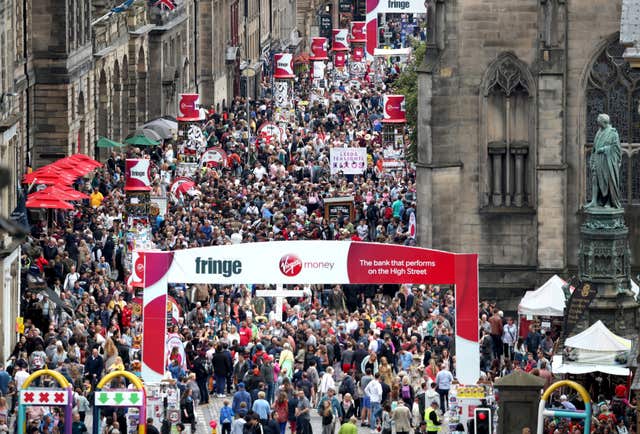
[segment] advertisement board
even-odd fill
[[[334,52],[341,51],[349,51],[348,30],[346,29],[333,29],[332,33],[333,37],[332,38],[332,49]]]
[[[327,38],[323,37],[313,37],[311,44],[311,55],[309,58],[314,61],[328,60],[328,42]]]
[[[265,243],[253,243],[213,246],[172,251],[146,251],[144,257],[144,283],[143,302],[144,334],[142,346],[142,377],[146,383],[155,383],[163,378],[165,371],[165,356],[168,283],[173,282],[218,284],[222,285],[254,283],[278,285],[291,284],[455,284],[456,357],[466,363],[457,365],[457,379],[464,384],[473,384],[479,379],[478,312],[478,254],[455,254],[442,251],[397,245],[347,241],[276,241]]]
[[[199,121],[204,119],[204,113],[200,109],[200,95],[197,93],[187,93],[183,94],[180,94],[180,99],[179,106],[180,116],[177,117],[177,120],[182,122]]]
[[[360,62],[363,60],[364,56],[364,47],[360,46],[354,46],[352,49],[351,56],[351,60],[355,62]]]
[[[350,23],[351,36],[350,34],[350,41],[353,43],[366,43],[366,22],[362,21],[354,21]]]
[[[383,123],[406,123],[405,95],[383,95]]]
[[[150,160],[146,159],[126,159],[125,164],[125,184],[124,191],[151,191],[150,168]]]
[[[293,55],[290,53],[276,53],[274,56],[275,69],[274,70],[274,75],[273,75],[275,79],[287,79],[296,78],[293,69]]]
[[[336,52],[334,55],[334,66],[339,69],[341,69],[345,67],[346,63],[346,52]]]

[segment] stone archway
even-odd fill
[[[112,92],[112,134],[112,140],[121,141],[122,131],[122,88],[119,63],[118,63],[117,59],[114,64],[114,70],[112,76],[112,84],[111,88]]]
[[[144,48],[140,47],[138,56],[136,69],[137,81],[136,87],[137,107],[137,113],[138,115],[136,127],[143,124],[147,119],[147,68]]]
[[[97,136],[108,137],[109,135],[109,113],[108,109],[109,105],[109,96],[107,84],[107,76],[105,71],[103,68],[100,72],[98,83],[97,102]],[[99,157],[99,148],[95,147],[94,152],[96,157]]]

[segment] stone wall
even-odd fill
[[[444,13],[444,25],[433,26],[426,62],[420,72],[419,147],[418,178],[420,207],[418,227],[420,244],[426,247],[465,252],[479,252],[481,268],[481,294],[508,302],[539,284],[552,273],[570,273],[576,267],[580,208],[584,200],[584,120],[586,111],[584,103],[585,74],[595,55],[619,28],[621,0],[604,3],[593,0],[462,0],[442,2],[431,0],[427,2],[433,14]],[[507,58],[516,66],[527,106],[527,121],[510,134],[525,137],[528,148],[525,184],[529,201],[523,205],[491,206],[493,162],[487,152],[493,135],[500,134],[505,125],[497,124],[491,113],[500,61]]]

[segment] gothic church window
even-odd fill
[[[640,205],[640,71],[631,68],[629,64],[623,58],[624,47],[616,40],[604,48],[596,58],[592,66],[587,79],[586,98],[586,120],[585,169],[585,186],[586,202],[591,201],[591,181],[589,161],[594,138],[598,128],[596,120],[599,113],[605,113],[609,114],[613,126],[617,129],[620,139],[622,150],[622,157],[620,177],[621,193],[621,201],[626,205]]]
[[[525,64],[510,53],[504,53],[489,67],[483,81],[484,141],[484,175],[483,208],[533,208],[532,194],[533,190],[532,164],[535,154],[532,147],[534,140],[533,128],[534,106],[532,102],[534,93],[531,77]]]

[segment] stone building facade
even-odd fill
[[[461,252],[479,252],[481,296],[496,300],[508,310],[514,311],[521,296],[556,272],[565,276],[576,274],[582,206],[589,198],[588,157],[597,126],[594,120],[599,112],[609,113],[623,143],[622,185],[631,244],[633,277],[640,266],[640,117],[638,109],[640,101],[639,75],[623,58],[624,47],[619,43],[622,0],[600,2],[593,0],[428,0],[428,53],[419,73],[419,143],[417,172],[419,201],[418,234],[422,246]]]
[[[232,55],[240,52],[243,44],[240,0],[177,0],[173,11],[155,0],[136,0],[120,13],[111,13],[112,9],[122,4],[124,0],[11,0],[0,5],[0,71],[0,133],[0,153],[12,148],[11,157],[2,159],[21,176],[28,165],[38,167],[74,152],[98,155],[94,146],[99,135],[120,141],[148,120],[161,115],[177,115],[178,95],[185,92],[200,92],[202,105],[222,107],[239,92],[239,57]],[[259,22],[259,2],[252,0],[253,12],[252,55],[257,63],[260,59]],[[3,194],[8,198],[2,202],[9,208],[15,207],[14,188],[7,188]],[[277,0],[278,12],[290,0]],[[295,23],[295,6],[290,11],[290,21]],[[264,20],[272,24],[274,16],[266,14]],[[278,33],[282,19],[278,17]]]

